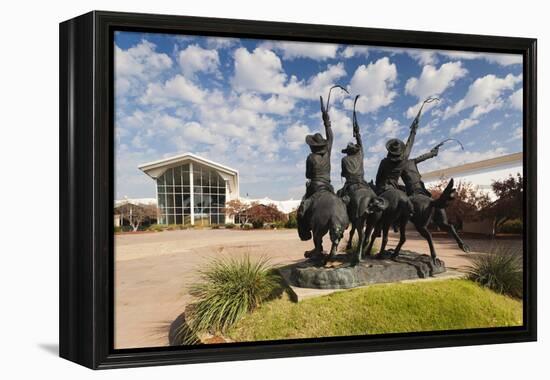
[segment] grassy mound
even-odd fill
[[[522,324],[522,302],[494,292],[469,280],[447,280],[411,283],[374,285],[369,287],[341,292],[296,303],[291,302],[286,296],[262,305],[252,313],[245,316],[225,333],[234,341],[248,341],[357,335],[444,330],[490,327],[516,326]]]

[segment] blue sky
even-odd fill
[[[362,95],[357,105],[358,117],[365,146],[365,176],[368,181],[375,176],[379,160],[385,156],[384,142],[391,137],[407,138],[409,126],[422,100],[429,96],[438,96],[442,101],[424,108],[413,155],[424,153],[440,141],[449,137],[461,139],[466,151],[462,152],[457,144],[449,143],[442,148],[438,157],[420,164],[423,172],[522,151],[522,61],[520,55],[511,55],[418,49],[409,49],[172,35],[126,32],[116,32],[115,37],[115,122],[116,198],[155,197],[154,182],[137,168],[139,164],[186,152],[191,152],[239,170],[241,196],[268,197],[279,200],[300,198],[304,191],[305,160],[309,151],[304,141],[306,134],[323,131],[319,105],[319,94],[325,97],[330,86],[341,83],[352,95],[333,90],[330,111],[335,138],[332,159],[332,181],[336,189],[343,184],[340,175],[341,150],[352,138],[351,122],[353,98],[356,94]]]

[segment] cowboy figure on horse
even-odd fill
[[[332,146],[334,137],[328,112],[321,102],[322,108],[322,117],[325,129],[326,139],[319,133],[306,136],[305,141],[309,146],[311,151],[306,160],[306,192],[298,209],[298,218],[301,223],[298,223],[298,231],[299,235],[302,240],[309,240],[311,237],[311,232],[307,222],[305,216],[311,204],[311,199],[314,194],[322,190],[334,193],[334,190],[330,182],[331,162],[330,164]]]

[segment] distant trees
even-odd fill
[[[271,223],[281,221],[285,219],[285,214],[278,210],[278,208],[273,204],[264,205],[262,204],[255,204],[250,206],[246,213],[249,217],[250,221],[255,228],[261,228],[266,223]]]
[[[515,219],[523,221],[523,178],[518,172],[515,176],[511,175],[507,178],[502,180],[494,181],[491,186],[497,198],[497,199],[486,207],[483,212],[485,216],[494,218],[493,233],[498,232],[504,223],[510,220]]]
[[[480,212],[490,204],[490,199],[487,193],[482,191],[478,186],[474,186],[471,182],[459,182],[456,188],[456,196],[446,209],[447,216],[450,222],[457,227],[461,228],[464,220],[469,219],[479,219],[481,216]],[[438,198],[446,187],[448,180],[442,180],[436,185],[429,189],[434,198]]]
[[[241,201],[237,199],[227,201],[224,210],[224,212],[230,216],[239,219],[240,224],[244,224],[248,223],[249,216],[245,213],[252,205],[257,203],[248,204]]]
[[[121,220],[126,219],[134,232],[137,231],[142,224],[147,221],[151,221],[153,219],[157,219],[159,213],[158,208],[154,205],[144,204],[140,203],[134,204],[129,202],[119,206],[115,208],[115,214],[121,215]]]
[[[278,208],[273,204],[264,205],[257,202],[245,203],[239,200],[231,200],[226,203],[225,212],[229,215],[233,217],[242,225],[250,223],[256,228],[261,228],[266,223],[271,223],[287,219],[286,218],[285,214],[278,210]]]
[[[456,188],[457,192],[455,200],[449,204],[446,210],[450,222],[456,226],[461,227],[464,220],[478,220],[484,218],[493,218],[493,234],[499,232],[505,223],[511,221],[517,221],[522,222],[523,216],[523,177],[518,173],[501,180],[493,181],[491,187],[497,199],[492,201],[487,193],[468,182],[460,182]],[[429,189],[435,199],[439,196],[447,184],[448,180],[442,180],[436,185]]]

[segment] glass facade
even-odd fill
[[[191,224],[193,215],[195,225],[225,224],[224,210],[226,198],[226,183],[216,170],[196,163],[189,163],[168,169],[165,173],[157,178],[157,192],[158,204],[161,214],[159,220],[159,224]]]

